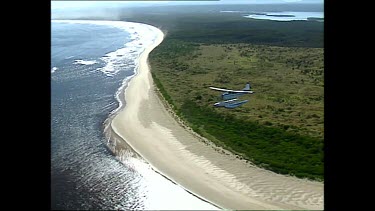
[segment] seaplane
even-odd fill
[[[246,82],[245,88],[241,90],[233,90],[221,88],[213,87],[209,87],[210,89],[218,91],[224,92],[221,96],[221,98],[225,101],[218,102],[214,104],[212,105],[216,107],[234,108],[238,107],[248,102],[250,100],[243,100],[241,101],[236,98],[246,94],[252,94],[255,92],[250,90],[251,88],[249,81],[247,84]]]

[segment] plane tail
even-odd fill
[[[251,89],[250,82],[247,82],[244,89],[242,90],[246,91],[249,91]]]

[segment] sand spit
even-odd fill
[[[139,59],[139,68],[137,74],[129,83],[125,91],[126,106],[113,119],[111,123],[111,131],[124,140],[157,171],[196,195],[224,209],[250,209],[263,210],[286,209],[298,209],[323,210],[324,187],[323,183],[295,178],[281,175],[256,167],[237,158],[230,153],[222,153],[210,145],[205,144],[202,140],[178,123],[168,111],[158,97],[151,75],[147,59],[150,52],[163,41],[164,34],[157,29],[158,36],[154,43],[145,49]]]

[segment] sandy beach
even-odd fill
[[[164,36],[161,30],[157,30],[158,35],[154,43],[146,48],[139,58],[139,68],[136,76],[132,78],[125,92],[126,107],[113,118],[110,127],[116,136],[120,137],[148,162],[150,163],[154,170],[164,175],[190,192],[207,201],[224,209],[249,209],[264,210],[287,209],[297,209],[324,210],[324,183],[312,181],[277,174],[254,166],[239,159],[231,153],[208,144],[177,122],[159,98],[151,76],[150,69],[147,60],[149,53],[162,42]]]

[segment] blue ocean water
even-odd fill
[[[182,188],[153,171],[147,163],[140,158],[130,156],[120,158],[107,147],[107,140],[104,134],[104,122],[119,105],[117,97],[118,91],[134,73],[136,69],[136,60],[144,47],[141,43],[147,43],[144,37],[151,38],[152,34],[144,26],[139,28],[140,32],[146,32],[143,38],[137,37],[136,29],[130,32],[110,24],[83,24],[67,22],[57,22],[51,21],[51,209],[103,209],[107,210],[118,209],[218,209],[187,192]]]
[[[113,209],[120,207],[125,208],[143,208],[139,200],[133,203],[129,200],[136,196],[138,186],[136,181],[140,179],[140,176],[131,172],[106,149],[102,123],[118,105],[114,96],[123,79],[134,72],[134,60],[128,59],[128,67],[114,77],[107,77],[97,69],[107,65],[100,58],[108,52],[114,51],[129,41],[129,33],[115,28],[85,24],[52,23],[51,40],[51,66],[55,69],[51,76],[51,192],[52,208],[59,209],[100,209],[104,208]],[[94,61],[98,62],[91,65],[79,64],[75,60]],[[121,195],[117,189],[127,189],[128,191]]]

